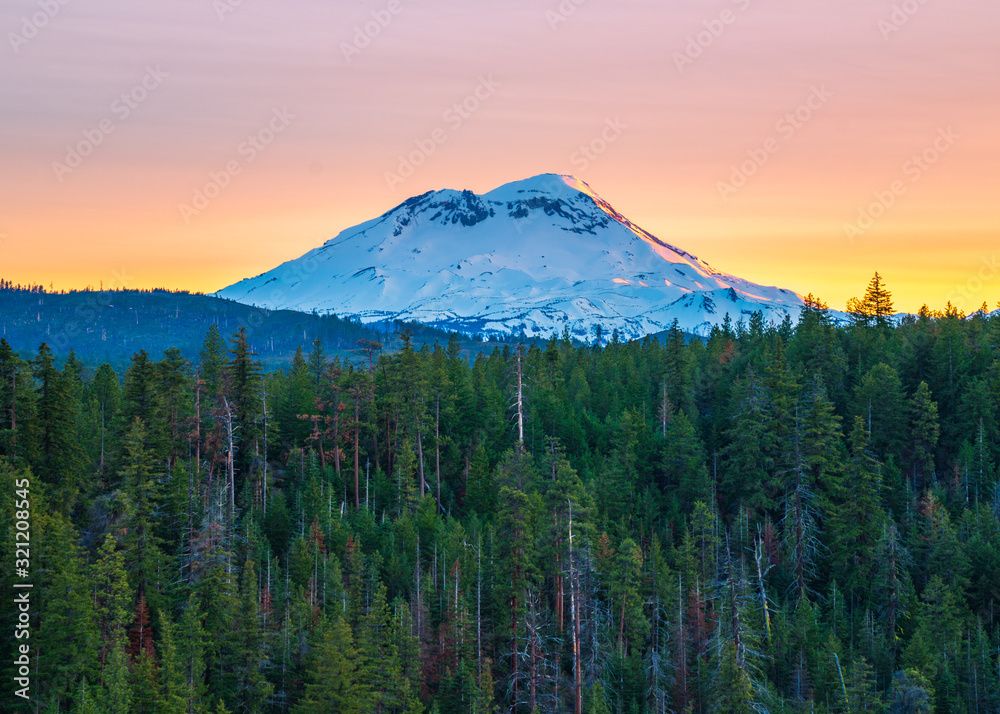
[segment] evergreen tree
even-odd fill
[[[607,460],[605,468],[598,483],[599,503],[608,520],[615,522],[621,519],[631,519],[635,511],[634,505],[642,490],[641,486],[640,469],[645,465],[643,456],[644,444],[648,432],[640,414],[630,409],[622,415],[615,433],[614,446]]]
[[[206,395],[212,400],[221,392],[225,382],[225,373],[228,366],[228,359],[225,342],[216,323],[212,323],[208,330],[199,353],[199,366],[200,378],[204,381]]]
[[[92,463],[96,464],[98,469],[103,470],[108,459],[109,447],[117,442],[118,435],[119,413],[122,398],[119,378],[109,364],[105,363],[98,367],[85,392],[85,427],[81,429],[81,437],[89,440],[88,454]]]
[[[644,598],[642,590],[643,556],[637,544],[632,539],[628,538],[622,542],[615,555],[611,577],[612,609],[616,617],[616,640],[619,656],[627,655],[629,647],[640,648],[649,630],[649,621],[643,615]]]
[[[875,712],[879,714],[884,714],[887,710],[882,693],[878,691],[875,672],[871,665],[863,656],[852,662],[847,678],[845,690],[847,694],[846,711],[859,714],[866,712]]]
[[[164,424],[164,451],[168,461],[167,466],[171,470],[182,452],[184,441],[182,420],[187,408],[188,364],[177,348],[165,349],[163,359],[155,365],[156,372],[158,407],[162,415],[161,420]]]
[[[322,339],[317,337],[313,342],[309,355],[308,362],[308,369],[313,382],[313,388],[318,394],[328,367],[328,360],[324,348]]]
[[[937,405],[931,398],[930,390],[926,382],[921,381],[909,403],[910,429],[910,452],[909,457],[914,487],[922,488],[928,486],[928,479],[934,474],[935,468],[934,455],[940,433]]]
[[[875,547],[883,531],[885,515],[880,506],[880,481],[879,464],[870,454],[868,434],[861,418],[856,417],[851,437],[851,457],[843,478],[834,483],[827,496],[830,502],[829,543],[834,577],[853,597],[867,599],[875,567]]]
[[[363,678],[362,661],[354,643],[354,639],[350,629],[342,619],[324,622],[317,635],[318,639],[306,676],[306,684],[302,699],[292,710],[293,714],[323,714],[327,712],[337,712],[341,714],[365,714],[373,711],[370,686]]]
[[[804,306],[788,348],[789,359],[794,364],[801,364],[806,375],[819,375],[835,396],[844,389],[847,369],[847,357],[826,303],[809,293],[804,300]]]
[[[756,711],[751,681],[738,655],[736,642],[729,641],[722,648],[720,669],[716,679],[715,688],[717,695],[712,711],[728,714],[752,714]]]
[[[726,434],[728,443],[722,480],[720,486],[733,513],[742,504],[757,514],[776,506],[771,480],[774,469],[774,459],[777,448],[776,437],[771,429],[770,400],[767,390],[757,374],[751,369],[744,378],[737,379],[732,386],[730,413],[730,424]]]
[[[873,601],[876,605],[877,613],[883,624],[885,631],[885,639],[888,645],[888,661],[890,669],[895,667],[902,628],[902,623],[906,620],[910,603],[912,599],[912,587],[908,567],[911,563],[910,555],[900,541],[895,525],[890,524],[884,529],[875,551],[876,570],[872,584]]]
[[[161,607],[160,593],[166,584],[161,581],[164,558],[158,533],[157,514],[161,509],[160,485],[156,475],[154,457],[148,450],[146,428],[141,419],[135,418],[124,438],[124,445],[120,468],[122,512],[120,523],[125,564],[129,580],[141,594],[152,601],[155,610]]]
[[[34,432],[36,427],[34,393],[29,366],[14,350],[5,338],[0,338],[0,454],[14,458],[20,456],[34,462],[36,458]]]
[[[871,368],[864,376],[854,392],[854,414],[862,418],[871,437],[871,447],[875,454],[882,459],[891,454],[901,457],[908,418],[908,412],[901,381],[895,369],[888,365],[880,363]]]
[[[37,385],[37,416],[39,440],[39,453],[32,469],[45,482],[54,486],[58,495],[51,500],[64,513],[69,513],[74,503],[79,489],[78,478],[81,463],[76,431],[77,416],[79,404],[72,386],[71,374],[62,373],[56,368],[53,355],[46,344],[42,343],[32,364],[33,372]]]
[[[469,468],[465,502],[470,512],[486,517],[493,513],[495,506],[496,492],[493,481],[493,476],[484,445],[480,443],[475,447]]]
[[[118,549],[115,539],[110,533],[106,535],[98,554],[98,558],[91,568],[91,579],[93,584],[96,619],[100,636],[99,647],[99,659],[102,672],[102,677],[106,676],[109,659],[115,653],[124,648],[125,630],[131,619],[132,606],[131,591],[126,574],[123,555]]]
[[[158,679],[160,675],[157,658],[153,649],[145,649],[140,651],[139,655],[131,660],[131,668],[129,680],[131,699],[129,710],[131,714],[153,714],[161,711]]]
[[[903,664],[918,671],[938,689],[947,684],[948,674],[956,667],[961,650],[963,626],[961,609],[953,592],[939,578],[933,577],[921,597],[922,603],[917,618],[917,627],[902,657]]]
[[[399,657],[398,650],[392,636],[392,618],[386,598],[386,590],[384,586],[380,586],[375,589],[374,597],[368,610],[362,617],[359,628],[358,643],[359,658],[366,664],[361,673],[363,681],[371,686],[375,712],[384,712],[402,711],[406,705],[408,692]]]
[[[131,363],[125,374],[122,398],[122,419],[127,428],[136,418],[144,422],[148,429],[151,423],[158,432],[161,423],[157,418],[158,400],[156,378],[156,367],[154,362],[150,360],[146,351],[142,350],[132,356]]]
[[[233,338],[233,346],[230,351],[231,357],[226,374],[226,390],[231,401],[234,419],[239,428],[239,447],[236,452],[236,469],[245,476],[249,474],[251,463],[255,455],[259,454],[260,420],[262,405],[260,397],[261,385],[261,363],[254,359],[256,353],[251,350],[245,328],[241,327]]]
[[[840,425],[841,417],[835,413],[834,407],[827,395],[826,387],[817,376],[806,386],[799,404],[796,428],[799,432],[795,446],[797,456],[806,472],[805,484],[810,488],[823,488],[838,476],[844,457]]]
[[[40,556],[41,570],[45,575],[37,590],[40,607],[39,627],[31,634],[40,657],[37,678],[40,688],[40,699],[58,707],[78,696],[80,679],[98,680],[99,673],[97,656],[99,641],[92,591],[87,581],[85,567],[78,541],[78,534],[70,522],[61,515],[54,514],[43,519],[36,517],[35,537]]]
[[[498,652],[505,653],[505,664],[509,664],[509,675],[514,679],[513,698],[517,701],[519,689],[518,647],[525,618],[526,594],[535,584],[538,572],[537,562],[534,557],[535,550],[537,514],[540,509],[540,500],[537,495],[530,496],[522,491],[503,486],[497,495],[500,506],[497,515],[497,554],[499,562],[498,582],[494,590],[497,609],[509,614],[503,623],[497,623],[498,636],[502,638],[498,644]]]
[[[924,676],[917,670],[909,669],[895,673],[893,677],[890,704],[890,713],[895,714],[930,714],[933,710],[934,694],[932,686]]]
[[[159,617],[161,624],[162,636],[159,649],[161,658],[161,672],[155,703],[157,710],[169,714],[184,714],[188,709],[188,704],[195,704],[184,697],[186,693],[184,663],[179,655],[176,637],[177,627],[161,610]]]
[[[231,683],[229,689],[237,712],[256,714],[264,711],[266,703],[274,688],[267,680],[264,673],[269,664],[269,645],[261,625],[257,573],[253,562],[249,561],[244,564],[241,575],[235,626],[230,635],[230,643],[228,649],[228,659],[225,670]]]
[[[590,687],[586,695],[586,700],[584,706],[584,711],[588,714],[611,714],[611,709],[608,704],[608,699],[602,680],[597,680]]]
[[[134,694],[132,690],[130,672],[128,666],[128,657],[124,649],[124,639],[120,637],[117,645],[111,650],[105,671],[104,678],[106,690],[100,710],[105,714],[133,714],[133,706]]]
[[[77,703],[73,709],[74,714],[102,714],[102,710],[99,707],[102,698],[100,690],[96,687],[89,686],[85,677],[81,682],[77,692],[76,701]]]
[[[184,702],[186,711],[197,711],[208,698],[205,680],[206,669],[207,633],[204,627],[200,601],[196,594],[188,597],[176,629],[177,637],[177,670],[180,677],[180,683],[176,690]],[[177,680],[173,680],[173,686],[177,686]]]
[[[892,294],[885,286],[880,275],[877,271],[869,283],[863,298],[851,298],[847,304],[847,310],[856,324],[867,326],[873,325],[883,328],[890,326],[890,318],[893,314]]]
[[[694,426],[683,410],[670,420],[667,430],[667,441],[664,456],[664,468],[668,485],[678,487],[678,495],[684,508],[688,511],[696,501],[708,501],[712,496],[713,489],[701,443]]]

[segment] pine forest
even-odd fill
[[[10,711],[94,714],[353,713],[401,714],[755,712],[1000,712],[1000,487],[1000,312],[925,309],[895,317],[890,293],[878,275],[842,314],[809,295],[800,320],[766,325],[759,313],[729,320],[700,339],[674,328],[659,337],[627,342],[614,333],[585,345],[561,334],[536,344],[511,342],[471,355],[457,337],[418,347],[404,331],[397,350],[365,338],[336,353],[319,338],[283,365],[264,369],[251,333],[209,327],[196,358],[138,351],[124,370],[54,354],[48,345],[0,343],[0,527],[11,544],[24,511],[23,484],[30,483],[32,701]],[[20,640],[6,634],[0,643],[5,680],[13,681]],[[0,574],[7,594],[15,581],[15,549],[9,547]],[[18,613],[2,607],[4,633],[14,632]]]

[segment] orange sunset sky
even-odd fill
[[[0,9],[0,277],[57,288],[162,286],[209,292],[268,269],[419,193],[442,187],[483,191],[546,171],[578,175],[632,221],[727,273],[821,297],[838,310],[879,270],[893,291],[898,309],[941,308],[948,299],[968,312],[1000,300],[1000,5],[994,0],[510,0],[495,2],[444,0],[169,0],[12,0]]]

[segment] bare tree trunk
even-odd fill
[[[200,419],[200,388],[202,383],[199,375],[196,371],[196,406],[195,437],[195,456],[196,468],[200,470],[200,457],[201,439],[200,428],[201,424]]]
[[[234,462],[235,451],[233,418],[231,406],[224,396],[225,420],[228,446],[227,469],[228,505],[227,521],[225,530],[227,541],[227,551],[232,552],[231,546],[235,515],[235,485]],[[231,574],[231,557],[227,557],[227,573]]]
[[[476,627],[478,675],[481,679],[482,673],[482,668],[481,607],[482,576],[481,565],[481,549],[482,543],[480,533],[477,539],[477,614]]]
[[[619,642],[619,650],[621,655],[625,656],[624,637],[625,611],[626,609],[626,598],[627,592],[623,591],[622,596],[622,601],[620,621],[619,634],[618,638]]]
[[[423,612],[424,606],[424,595],[422,583],[422,561],[420,544],[420,540],[418,535],[416,547],[416,615],[414,619],[416,626],[416,634],[418,650],[418,657],[421,667],[425,663],[428,655],[427,648],[427,639],[424,632],[428,625],[425,621]]]
[[[763,568],[764,552],[762,540],[759,533],[755,546],[755,557],[757,572],[759,589],[766,636],[766,644],[770,645],[771,635],[771,624],[764,580],[764,576],[771,567]]]
[[[228,450],[227,457],[227,476],[228,500],[227,527],[231,528],[235,512],[235,503],[234,488],[235,484],[234,469],[234,452],[235,448],[234,439],[234,430],[232,410],[228,401],[224,396],[225,420],[225,424]]]
[[[200,484],[200,393],[201,381],[196,371],[195,385],[196,391],[195,442],[195,457],[193,468],[189,471],[187,527],[189,556],[188,561],[188,584],[193,583],[194,535],[194,519],[193,515],[194,501],[194,483],[196,479]],[[102,445],[103,443],[103,404],[102,406]],[[102,461],[103,459],[103,445],[102,447]]]
[[[678,656],[676,671],[675,702],[678,709],[682,710],[688,702],[687,686],[689,677],[683,606],[684,601],[682,580],[679,576],[678,581]]]
[[[565,625],[565,609],[564,605],[565,597],[564,582],[562,574],[560,573],[555,576],[556,596],[556,607],[557,625],[560,632],[564,631]],[[557,571],[562,568],[561,555],[557,555],[556,560],[556,565]]]
[[[391,474],[392,470],[392,447],[393,443],[392,434],[390,427],[391,423],[389,410],[387,408],[386,413],[386,445],[387,451],[386,455],[387,465],[386,472]]]
[[[524,386],[523,345],[518,345],[518,421],[519,441],[522,445],[524,441],[525,408],[524,401]]]
[[[214,476],[214,471],[216,463],[218,447],[218,435],[219,428],[217,423],[214,429],[214,433],[212,443],[212,453],[210,458],[204,502],[204,506],[206,510],[209,508],[209,502]]]
[[[424,475],[424,462],[422,448],[422,435],[418,428],[417,435],[418,457],[418,471],[420,486],[420,494],[422,498],[425,494],[426,486]]]
[[[340,482],[341,472],[341,456],[339,428],[339,420],[340,404],[339,397],[335,397],[334,406],[333,428],[334,446],[334,465],[338,483]]]
[[[513,701],[517,703],[519,692],[519,674],[518,637],[518,625],[517,610],[518,600],[516,592],[516,582],[515,589],[512,601],[512,630],[513,634],[512,643],[512,652],[511,652],[513,668],[512,674],[513,692]]]
[[[736,655],[736,666],[742,670],[744,666],[744,646],[741,627],[739,610],[737,602],[736,593],[735,573],[733,571],[731,554],[729,554],[729,580],[731,612],[731,624],[732,636],[735,647]]]
[[[435,456],[436,462],[435,466],[436,472],[436,484],[438,512],[442,512],[441,501],[441,484],[440,461],[440,434],[439,430],[440,412],[440,395],[437,394],[435,408]]]
[[[890,581],[890,591],[887,615],[889,628],[889,654],[891,666],[895,667],[897,650],[897,639],[896,626],[898,602],[896,576],[897,555],[896,548],[896,542],[893,537],[890,541],[890,561],[889,565]]]
[[[661,418],[662,437],[666,437],[666,429],[669,416],[669,404],[667,398],[667,391],[666,380],[664,379],[662,387]]]
[[[11,440],[11,455],[16,457],[16,396],[17,374],[16,362],[12,369],[12,384],[11,407],[11,427],[12,433]],[[103,446],[103,428],[104,424],[103,417],[103,403],[102,406],[102,444],[101,465],[103,468],[103,459],[104,455]]]
[[[355,393],[354,407],[354,481],[355,508],[360,509],[359,482],[359,435],[360,395]]]
[[[264,427],[263,434],[264,441],[263,462],[262,491],[262,513],[266,516],[266,511],[267,497],[266,493],[267,487],[267,459],[268,451],[267,428],[266,386],[265,385],[262,395]]]
[[[460,559],[456,558],[454,569],[454,608],[456,627],[455,667],[457,672],[459,665],[459,645],[457,633],[458,629],[459,584],[460,578]],[[464,627],[461,630],[462,633],[461,638],[464,643]]]
[[[569,559],[570,593],[573,659],[574,663],[574,714],[582,714],[582,675],[581,646],[580,639],[581,635],[579,606],[579,582],[574,565],[572,522],[572,503],[568,499],[569,509]]]
[[[529,661],[529,707],[532,712],[536,711],[537,703],[537,689],[538,679],[537,664],[539,657],[537,643],[538,636],[537,627],[538,614],[536,608],[536,598],[535,594],[529,594],[527,601],[529,609],[528,617],[525,625],[526,633],[528,637],[529,645],[527,652]]]
[[[321,417],[320,415],[312,415],[311,420],[313,424],[313,432],[312,439],[317,441],[320,459],[321,468],[325,469],[325,452],[323,442],[322,433],[319,428],[319,421]]]

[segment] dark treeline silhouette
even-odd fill
[[[127,368],[132,354],[140,350],[156,355],[169,348],[177,348],[186,359],[196,360],[203,335],[213,323],[226,336],[244,327],[251,346],[265,365],[288,364],[299,347],[307,348],[317,337],[334,353],[352,350],[359,338],[380,341],[392,347],[399,346],[395,333],[402,327],[394,322],[370,325],[333,315],[264,309],[205,295],[165,290],[85,290],[62,293],[47,292],[38,285],[25,289],[0,289],[0,336],[22,349],[34,349],[44,341],[59,358],[65,358],[71,349],[84,365],[91,368],[107,363],[119,372]],[[447,333],[418,325],[408,325],[416,343],[421,344],[447,339]]]

